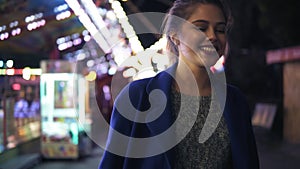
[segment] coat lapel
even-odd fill
[[[155,77],[151,79],[151,80],[147,86],[146,89],[147,94],[149,95],[151,91],[155,89],[159,89],[164,92],[165,95],[167,99],[167,103],[166,107],[164,111],[159,118],[153,121],[154,122],[147,123],[148,127],[152,134],[150,135],[155,136],[163,132],[169,128],[173,123],[173,118],[174,118],[171,111],[170,94],[171,90],[171,86],[173,79],[175,75],[175,71],[178,64],[174,64],[174,65],[167,69],[167,70],[160,73]],[[165,162],[164,166],[165,166],[171,169],[172,168],[172,164],[174,160],[174,150],[172,147],[172,149],[162,154],[165,158]]]

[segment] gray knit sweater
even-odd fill
[[[176,147],[176,158],[174,166],[174,169],[228,169],[232,168],[232,162],[231,155],[230,142],[228,130],[223,115],[220,121],[217,128],[210,138],[205,142],[201,144],[198,140],[202,128],[204,124],[210,108],[211,100],[211,96],[200,96],[200,97],[184,95],[172,88],[171,97],[172,111],[176,118],[180,109],[180,104],[184,104],[182,111],[184,113],[193,111],[193,108],[197,107],[197,102],[199,102],[199,111],[195,122],[191,130],[186,136]],[[176,127],[176,134],[183,132],[183,128],[187,123],[191,122],[191,117],[187,117],[181,118],[179,123]],[[184,102],[182,102],[181,97],[184,97]]]

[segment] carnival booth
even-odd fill
[[[12,68],[8,69],[0,69],[0,81],[1,87],[3,91],[0,95],[0,137],[0,154],[5,151],[15,148],[24,143],[28,143],[40,137],[40,108],[39,95],[40,69],[32,69],[28,67],[23,69],[16,69]]]
[[[77,158],[81,155],[80,152],[90,152],[88,151],[83,151],[91,148],[91,143],[86,141],[87,139],[87,129],[90,127],[84,127],[87,125],[86,120],[85,103],[86,103],[85,94],[86,89],[85,80],[82,75],[75,73],[75,64],[68,61],[61,61],[57,60],[55,61],[42,61],[41,64],[42,72],[40,85],[41,101],[41,129],[42,133],[41,146],[42,156],[45,158]]]

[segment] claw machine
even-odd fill
[[[42,154],[43,158],[52,158],[57,159],[62,158],[75,159],[79,157],[80,147],[82,147],[80,144],[81,137],[85,135],[85,131],[82,123],[85,120],[79,120],[85,117],[85,80],[82,75],[75,73],[75,64],[68,61],[60,61],[56,60],[54,61],[42,61],[41,64],[42,71],[40,83],[41,111],[41,129],[42,133],[41,146]]]

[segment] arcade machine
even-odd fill
[[[42,61],[41,64],[42,72],[40,84],[41,108],[41,129],[42,133],[41,146],[42,154],[43,158],[52,158],[56,159],[63,158],[70,158],[77,159],[80,155],[81,149],[88,149],[92,147],[85,142],[81,142],[81,140],[87,140],[82,137],[87,137],[86,131],[88,132],[84,126],[85,118],[85,89],[86,85],[85,80],[82,75],[74,73],[74,64],[67,61],[60,61],[57,60],[53,61]]]

